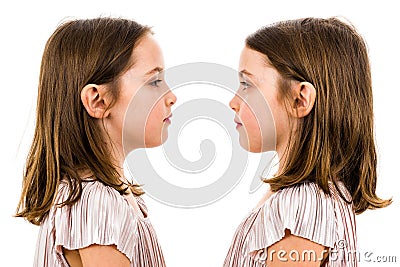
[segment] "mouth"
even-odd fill
[[[170,124],[171,123],[170,119],[172,116],[172,114],[170,114],[162,121],[165,123]]]
[[[238,117],[235,117],[234,121],[236,124],[236,129],[243,126],[243,125],[239,119]]]

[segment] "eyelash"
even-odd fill
[[[244,82],[240,82],[240,83],[243,87],[242,90],[244,90],[248,89],[251,85],[249,83],[242,81]]]
[[[153,86],[158,87],[158,83],[161,83],[163,81],[159,79],[157,80],[155,80],[149,83],[151,84],[149,85]]]

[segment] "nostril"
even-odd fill
[[[233,110],[237,112],[239,108],[238,102],[235,96],[229,103],[229,107]]]
[[[231,103],[229,105],[233,111],[238,112],[239,108],[239,106],[237,105],[235,105]]]
[[[177,97],[171,92],[170,98],[168,98],[168,102],[167,103],[172,106],[173,105],[174,105],[177,100]]]

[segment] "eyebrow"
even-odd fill
[[[155,67],[155,68],[149,71],[144,75],[147,76],[148,76],[158,72],[162,72],[164,69],[161,67]]]
[[[253,77],[254,75],[245,69],[244,69],[240,71],[239,74],[240,77],[243,77],[243,75],[246,75],[250,77]]]

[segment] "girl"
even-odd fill
[[[275,122],[276,149],[280,162],[278,172],[273,177],[264,181],[270,185],[270,189],[252,212],[246,217],[237,230],[223,266],[357,266],[355,214],[359,214],[368,209],[381,208],[390,204],[391,200],[382,200],[376,196],[376,155],[373,128],[373,108],[370,67],[365,43],[353,27],[335,18],[325,19],[307,18],[281,22],[262,28],[248,37],[240,59],[240,72],[241,86],[229,105],[236,113],[237,126],[242,146],[252,152],[265,152],[270,134],[264,130],[261,111],[268,105]],[[259,96],[267,102],[263,108]]]
[[[68,21],[59,26],[49,39],[43,54],[38,91],[36,128],[24,175],[22,195],[16,216],[23,217],[40,228],[34,266],[165,266],[163,255],[154,230],[148,218],[145,204],[139,196],[144,193],[141,188],[128,182],[123,173],[124,155],[134,148],[159,146],[166,139],[170,113],[176,97],[162,81],[161,72],[164,67],[162,53],[149,28],[130,20],[111,18]],[[136,113],[129,125],[135,125],[134,129],[123,131],[124,117],[131,100],[132,104],[139,102],[147,110],[139,110],[129,106],[130,111]],[[123,146],[122,133],[128,142],[130,147]]]

